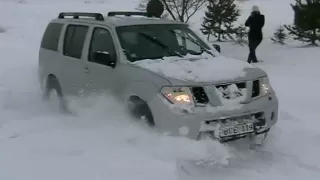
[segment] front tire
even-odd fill
[[[130,114],[133,118],[139,122],[143,122],[142,123],[147,125],[152,128],[155,126],[154,119],[151,111],[147,103],[141,99],[139,98],[130,98],[130,100],[128,102],[128,109]]]

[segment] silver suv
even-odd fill
[[[224,142],[246,137],[255,137],[259,134],[265,135],[278,120],[278,101],[265,72],[245,62],[224,57],[212,46],[202,39],[184,23],[152,17],[143,12],[109,12],[107,16],[97,13],[64,12],[49,23],[44,33],[39,54],[39,81],[45,98],[49,97],[50,92],[56,91],[60,100],[62,107],[66,107],[66,97],[84,95],[97,94],[105,92],[112,93],[126,104],[130,113],[138,120],[142,120],[156,130],[173,135],[183,136],[197,140],[209,137]]]

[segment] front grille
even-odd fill
[[[239,83],[233,83],[238,87],[236,88],[242,89],[246,88],[246,82],[241,82]],[[231,83],[229,84],[216,85],[216,87],[218,90],[221,86],[224,90],[225,89],[229,86],[231,85]]]
[[[243,98],[245,94],[246,84],[246,82],[237,82],[239,83],[235,83],[223,84],[217,85],[215,86],[218,91],[220,92],[219,97],[220,95],[222,99],[227,100],[232,100],[240,98]]]
[[[241,102],[239,101],[244,101],[246,97],[247,82],[239,82],[235,83],[231,83],[214,85],[214,86],[218,92],[217,94],[222,102],[223,100],[222,104],[224,104],[224,101],[231,101],[235,102],[235,100]],[[207,104],[209,103],[209,99],[203,87],[192,87],[191,90],[196,104]],[[260,84],[259,80],[254,80],[252,84],[252,93],[251,98],[259,97],[260,93]]]
[[[203,87],[193,87],[191,88],[195,101],[196,104],[207,104],[209,103],[209,99]]]
[[[251,97],[253,98],[259,96],[260,92],[260,84],[259,80],[255,80],[254,82],[253,80],[252,92],[252,96]]]

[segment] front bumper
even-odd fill
[[[191,110],[180,107],[180,108],[175,107],[163,99],[163,97],[159,96],[148,102],[154,118],[155,124],[158,130],[163,133],[174,136],[184,136],[191,139],[199,140],[203,134],[209,135],[213,138],[222,141],[226,141],[238,139],[250,135],[254,135],[267,132],[278,120],[278,100],[275,94],[271,94],[255,99],[250,102],[233,107],[211,107],[209,111],[207,107],[196,107]],[[225,138],[221,138],[218,131],[220,126],[226,123],[237,123],[244,120],[247,122],[252,122],[254,125],[254,132],[241,135],[237,135]]]

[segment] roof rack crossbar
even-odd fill
[[[75,19],[79,19],[79,16],[88,17],[92,17],[96,19],[94,20],[103,21],[104,21],[104,18],[102,14],[100,13],[95,13],[79,12],[61,12],[58,17],[58,19],[62,19],[66,17],[64,16],[71,16]]]
[[[152,15],[147,12],[131,11],[112,11],[108,13],[108,16],[125,15],[123,16],[135,16],[133,15],[141,16],[152,17]]]

